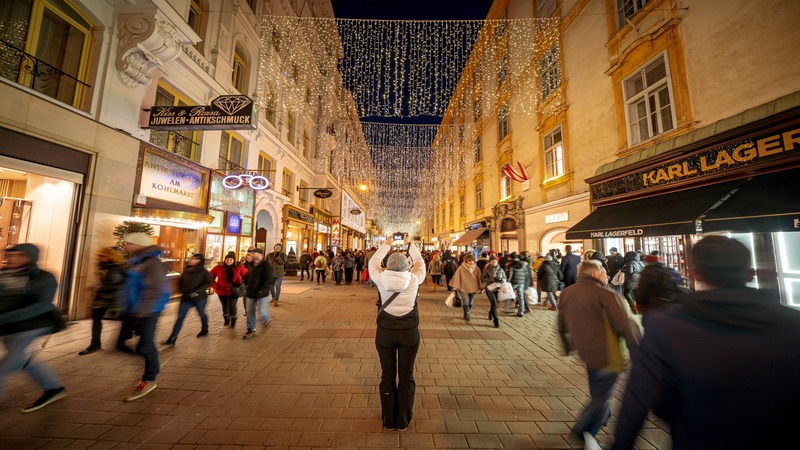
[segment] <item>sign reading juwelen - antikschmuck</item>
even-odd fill
[[[149,129],[164,130],[248,130],[256,128],[257,121],[255,116],[256,112],[253,101],[248,96],[234,95],[219,96],[212,101],[212,105],[192,106],[153,106],[150,111],[149,124]]]
[[[204,205],[204,190],[206,186],[205,175],[202,171],[196,170],[188,165],[181,164],[159,156],[152,152],[145,150],[143,156],[140,187],[139,194],[144,195],[149,198],[153,198],[201,209]]]

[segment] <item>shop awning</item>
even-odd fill
[[[660,195],[598,208],[567,231],[566,236],[567,240],[615,237],[659,236],[696,234],[695,221],[738,186],[742,184],[743,180],[724,183]]]
[[[468,245],[474,241],[488,229],[484,227],[472,230],[468,230],[458,239],[451,245],[458,246],[464,246]]]
[[[724,203],[706,215],[702,223],[703,233],[722,231],[741,232],[761,232],[800,231],[800,168],[782,172],[754,177],[744,184]]]

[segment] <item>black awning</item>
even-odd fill
[[[703,233],[720,231],[743,232],[761,232],[800,231],[800,168],[786,171],[754,177],[744,184],[727,200],[721,205],[707,214],[702,223]]]
[[[484,232],[486,232],[487,228],[482,227],[473,230],[469,230],[464,233],[461,237],[451,244],[455,246],[466,246],[477,240]]]
[[[739,180],[660,195],[601,207],[592,212],[566,232],[566,239],[587,239],[613,237],[658,236],[696,234],[695,221],[744,181]]]

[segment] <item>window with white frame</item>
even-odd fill
[[[646,5],[651,1],[649,0],[616,0],[618,25],[618,28],[622,28],[626,23]]]
[[[474,163],[476,164],[480,162],[482,158],[481,145],[480,136],[479,136],[474,139],[473,148]]]
[[[235,47],[233,67],[232,78],[231,80],[234,87],[241,93],[245,93],[247,85],[248,60],[243,47],[240,43],[237,43]]]
[[[291,111],[288,115],[287,125],[288,129],[287,138],[289,142],[292,146],[296,146],[295,137],[295,115]]]
[[[294,182],[294,174],[287,170],[284,170],[282,180],[282,194],[290,199],[290,202],[293,198]]]
[[[540,92],[542,101],[546,99],[561,85],[561,79],[558,44],[554,44],[542,57],[539,63]]]
[[[674,116],[671,80],[666,53],[663,53],[623,80],[623,92],[625,103],[627,128],[630,145],[635,145],[674,128],[676,121]]]
[[[508,107],[504,102],[498,112],[498,141],[502,140],[507,136],[509,131],[508,122]]]
[[[561,124],[553,130],[545,135],[543,139],[544,156],[545,162],[545,180],[550,180],[564,175],[565,169],[564,162],[563,134]]]
[[[511,197],[511,179],[505,175],[501,175],[501,184],[500,188],[501,196],[501,200]]]
[[[478,182],[480,183],[476,183],[475,188],[475,198],[476,210],[480,210],[483,209],[482,202],[482,183]]]
[[[309,193],[308,184],[301,180],[299,186],[299,196],[300,206],[306,208],[308,207]]]
[[[465,194],[461,193],[459,198],[460,210],[460,217],[464,218],[466,214],[465,203]]]

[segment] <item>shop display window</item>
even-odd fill
[[[787,305],[796,308],[800,308],[800,256],[797,251],[800,246],[800,233],[794,232],[785,233],[784,232],[775,233],[776,239],[778,266],[778,273],[781,291]]]

